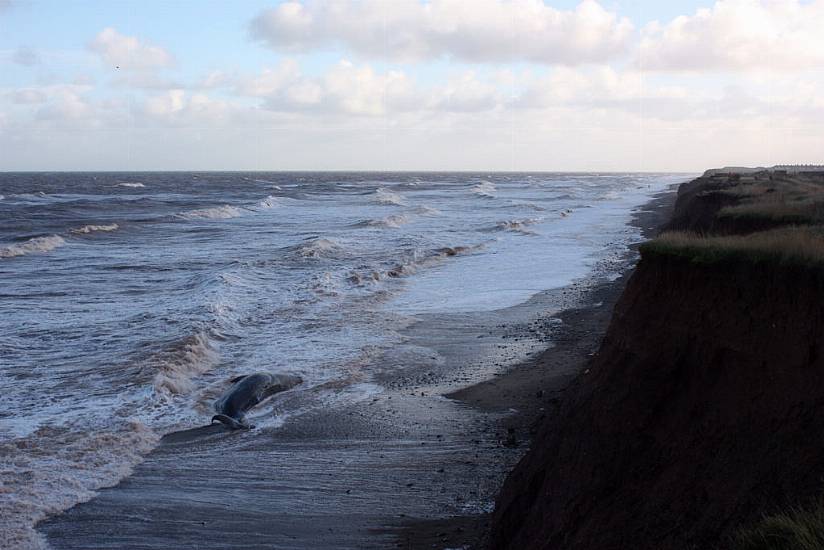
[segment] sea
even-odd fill
[[[640,239],[640,230],[630,224],[633,211],[687,176],[678,174],[512,173],[375,173],[156,172],[150,173],[0,173],[0,476],[0,548],[48,547],[34,529],[35,523],[93,497],[100,488],[117,484],[169,433],[210,423],[213,403],[233,377],[252,372],[292,373],[304,378],[289,400],[273,398],[252,411],[248,419],[259,428],[276,429],[305,412],[370,398],[383,390],[371,372],[376,357],[404,339],[403,330],[422,315],[500,310],[524,302],[537,293],[592,276],[618,276],[629,246]]]

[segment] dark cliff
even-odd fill
[[[496,504],[491,537],[492,548],[613,549],[654,550],[726,547],[733,532],[769,513],[824,495],[824,269],[818,264],[764,260],[763,256],[726,258],[707,262],[648,247],[621,297],[600,350],[562,399],[559,408],[545,420],[529,451],[508,478]],[[735,184],[726,179],[701,178],[682,187],[671,227],[718,232],[718,212],[737,201],[714,193]],[[750,224],[739,231],[728,222],[723,233],[750,233]]]

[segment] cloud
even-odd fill
[[[330,114],[369,117],[428,112],[477,112],[495,108],[501,101],[503,95],[496,84],[480,78],[471,70],[450,77],[445,84],[423,88],[401,70],[378,72],[368,65],[357,65],[347,60],[341,60],[322,75],[310,77],[303,75],[296,61],[287,58],[274,68],[265,70],[257,76],[239,79],[233,88],[237,95],[262,98],[264,108],[274,111],[312,111]]]
[[[11,60],[18,65],[27,66],[33,66],[39,64],[41,60],[37,51],[32,48],[26,47],[19,47],[12,55]]]
[[[11,92],[9,95],[11,102],[17,104],[37,104],[46,102],[48,99],[48,95],[44,90],[36,88],[24,88]]]
[[[423,3],[418,0],[320,0],[313,2],[285,2],[256,16],[249,25],[253,38],[278,51],[301,52],[342,47],[365,57],[403,61],[419,61],[446,57],[471,62],[495,62],[528,61],[544,64],[562,64],[573,65],[602,62],[622,55],[629,48],[634,32],[630,21],[606,10],[595,0],[584,0],[574,10],[559,10],[546,5],[540,0],[431,0]]]
[[[673,71],[751,71],[760,70],[789,71],[818,68],[824,61],[824,1],[802,3],[798,0],[718,0],[712,8],[699,10],[690,16],[680,16],[664,25],[654,21],[642,30],[639,65],[642,69]]]
[[[109,27],[99,33],[89,46],[91,50],[98,54],[108,67],[124,70],[140,71],[172,66],[174,62],[173,56],[164,48],[142,42],[135,37],[123,35],[113,28]]]

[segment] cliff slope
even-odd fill
[[[711,261],[661,247],[647,247],[617,306],[601,349],[575,383],[567,391],[556,413],[544,422],[530,450],[509,477],[497,502],[491,537],[492,548],[613,549],[655,550],[726,547],[733,532],[766,514],[824,494],[824,338],[824,270],[819,264],[770,260],[761,255],[722,255]],[[742,201],[727,193],[739,183],[726,178],[702,178],[682,187],[671,227],[706,232],[717,231],[721,210]],[[735,223],[727,220],[723,233],[736,233]],[[751,233],[751,216],[740,232]]]

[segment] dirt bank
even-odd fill
[[[730,261],[705,264],[663,254],[645,253],[617,305],[601,349],[561,398],[558,413],[544,419],[530,451],[509,476],[497,502],[490,544],[491,548],[616,549],[656,550],[724,547],[734,530],[768,513],[822,494],[824,474],[824,433],[816,426],[824,411],[824,279],[819,268],[763,262]],[[713,214],[720,206],[700,180],[683,188],[672,225],[700,230],[713,222]]]

